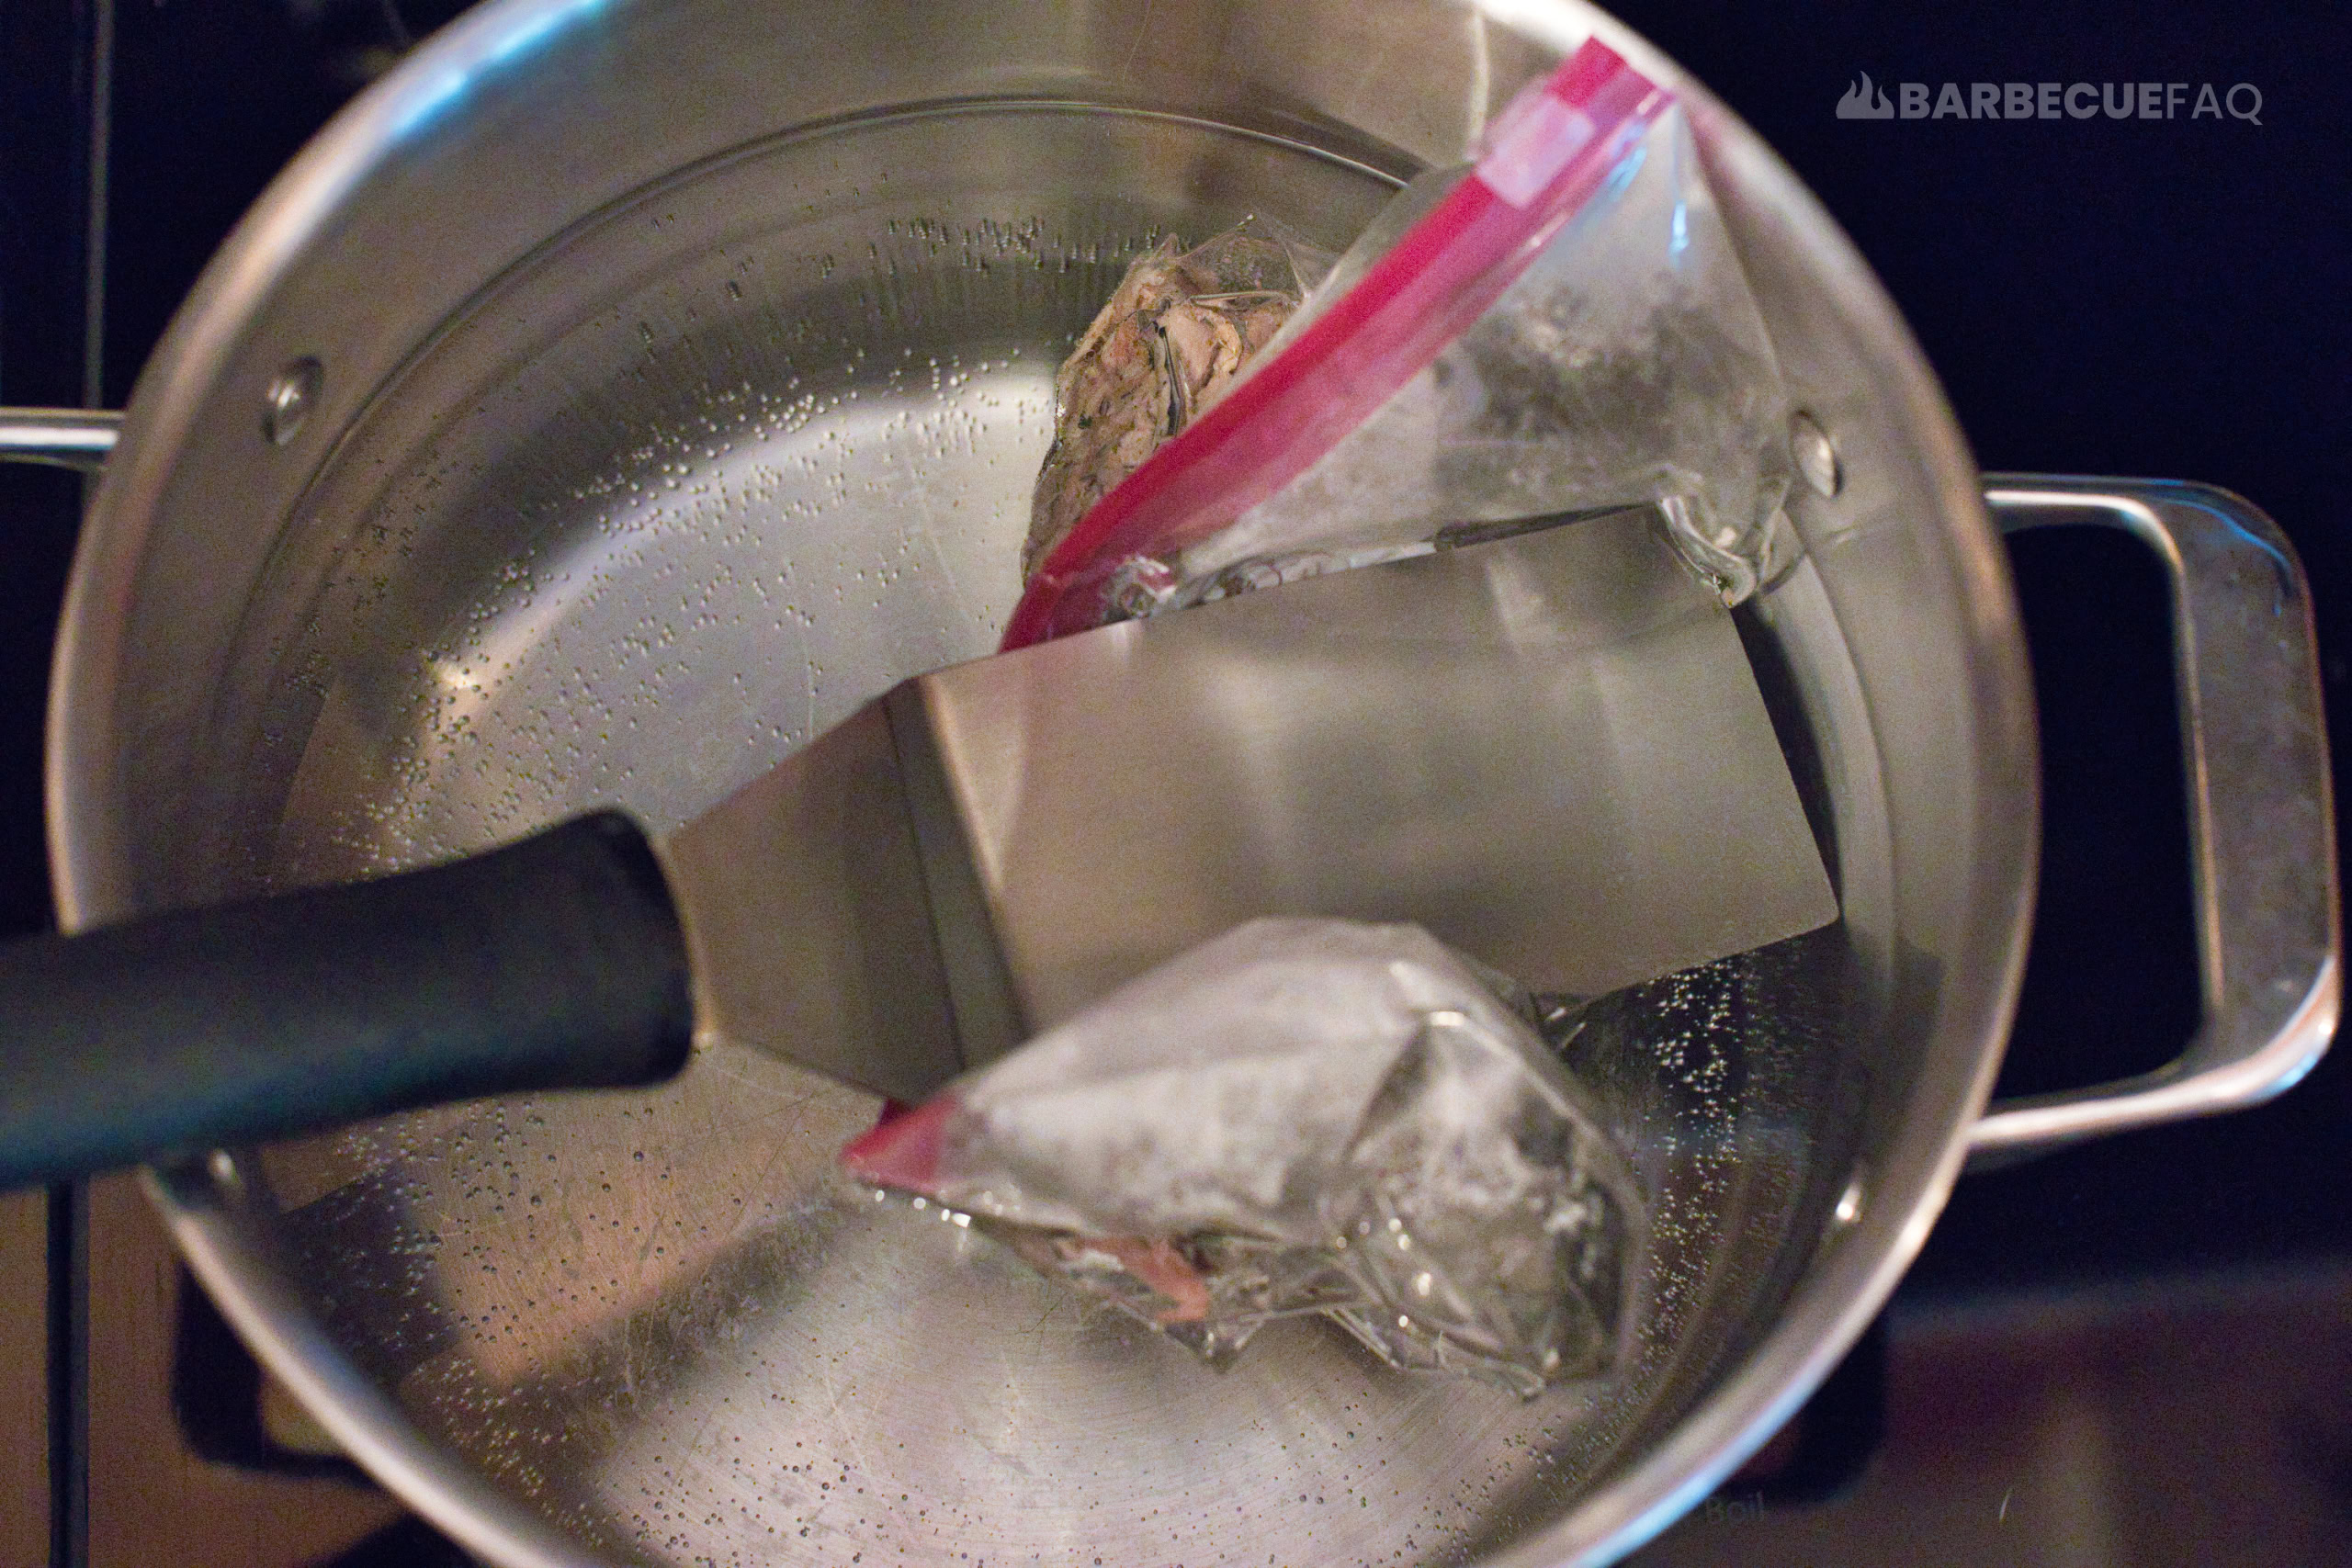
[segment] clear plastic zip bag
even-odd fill
[[[1004,640],[1007,648],[1303,575],[1419,552],[1497,525],[1649,503],[1684,559],[1734,604],[1775,573],[1791,546],[1781,507],[1789,485],[1788,399],[1768,333],[1704,178],[1688,119],[1669,96],[1596,40],[1516,98],[1488,129],[1468,166],[1431,172],[1407,187],[1248,365],[1180,431],[1113,486],[1033,567]]]
[[[851,1144],[842,1158],[853,1176],[956,1210],[1044,1272],[1140,1320],[1220,1366],[1272,1319],[1326,1314],[1393,1366],[1465,1373],[1530,1397],[1553,1382],[1606,1373],[1630,1329],[1631,1260],[1638,1256],[1645,1209],[1624,1155],[1538,1034],[1527,994],[1410,925],[1370,925],[1325,918],[1251,920],[1148,972],[1035,1041]]]

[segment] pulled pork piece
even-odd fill
[[[1056,434],[1037,480],[1021,564],[1024,581],[1095,503],[1218,396],[1298,307],[1302,295],[1288,247],[1237,229],[1185,252],[1170,237],[1135,261],[1057,374]]]

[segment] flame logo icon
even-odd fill
[[[1875,87],[1867,73],[1859,73],[1859,80],[1846,91],[1837,104],[1836,114],[1839,119],[1888,119],[1895,117],[1894,106],[1883,91]]]

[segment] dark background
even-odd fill
[[[1865,254],[1922,341],[1984,468],[2189,478],[2236,490],[2267,510],[2295,540],[2314,585],[2333,733],[2346,737],[2352,570],[2352,24],[2340,5],[2129,6],[2120,0],[2007,0],[1972,7],[1621,0],[1618,12],[1711,85],[1797,169]],[[0,0],[0,402],[121,406],[157,333],[228,227],[315,127],[359,84],[459,7],[451,0]],[[2135,545],[2116,536],[2041,535],[2014,546],[2042,706],[2046,795],[2044,893],[2004,1092],[2055,1088],[2151,1067],[2177,1052],[2197,1008],[2164,580]],[[1902,1291],[1913,1302],[2087,1282],[2166,1280],[2247,1266],[2317,1268],[2352,1258],[2343,1168],[2352,1139],[2352,1052],[2340,1053],[2274,1105],[2234,1117],[2137,1134],[1964,1181]],[[62,472],[0,470],[0,935],[49,921],[40,822],[40,717],[51,635],[73,538],[78,480]],[[1838,121],[1833,106],[1860,72],[1878,82],[2187,82],[2173,121]],[[2257,87],[2263,124],[2187,117],[2203,84]]]

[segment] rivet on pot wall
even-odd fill
[[[264,433],[273,446],[285,446],[295,437],[314,405],[322,383],[323,370],[319,359],[304,355],[289,362],[272,381],[266,393],[262,424]]]
[[[1798,412],[1791,420],[1791,442],[1797,468],[1810,487],[1825,499],[1836,496],[1842,485],[1842,472],[1836,451],[1826,433],[1809,414]]]
[[[1859,1221],[1863,1212],[1863,1198],[1861,1181],[1857,1178],[1847,1188],[1838,1199],[1834,1211],[1836,1220],[1842,1224],[1849,1225]]]

